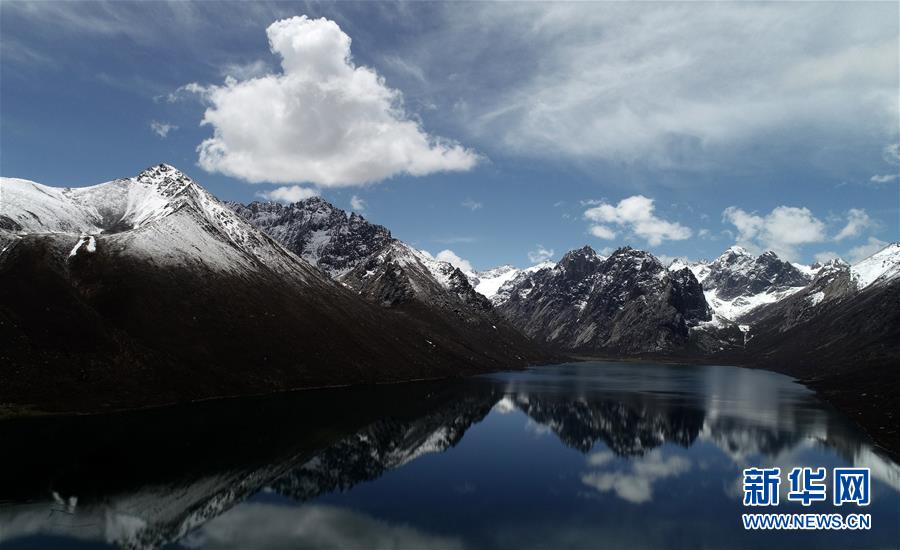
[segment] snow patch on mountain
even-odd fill
[[[553,268],[557,265],[549,260],[524,269],[520,269],[510,265],[506,265],[477,273],[470,277],[470,282],[477,292],[489,299],[496,306],[507,301],[513,288],[517,287],[523,280],[540,271]]]
[[[758,308],[781,300],[800,291],[810,282],[817,271],[811,267],[799,268],[795,265],[781,260],[772,251],[756,256],[740,246],[732,246],[712,262],[703,261],[692,263],[676,259],[669,267],[669,272],[686,268],[690,270],[703,287],[706,300],[713,311],[713,322],[719,327],[737,320]]]
[[[851,266],[851,274],[855,281],[859,291],[877,282],[887,281],[896,278],[900,273],[900,243],[892,243],[869,257]]]

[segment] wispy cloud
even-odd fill
[[[551,260],[555,255],[554,249],[549,249],[540,244],[537,244],[535,249],[528,252],[527,256],[531,263],[536,264]]]
[[[155,121],[156,120],[150,122],[150,129],[157,135],[161,138],[166,138],[170,132],[178,129],[178,126],[170,123]]]
[[[900,174],[885,174],[881,175],[873,175],[870,179],[871,182],[877,184],[883,184],[892,182],[897,180],[900,178]]]
[[[477,242],[478,239],[476,237],[466,236],[451,236],[447,237],[443,237],[431,239],[435,242],[442,244],[455,244],[470,243]]]
[[[466,199],[460,204],[465,208],[469,209],[473,211],[483,208],[483,203],[476,201],[472,199]]]
[[[854,208],[848,211],[846,224],[837,234],[834,238],[837,241],[858,236],[865,230],[875,227],[876,223],[872,220],[864,209]]]

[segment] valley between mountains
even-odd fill
[[[132,177],[83,188],[54,188],[25,180],[2,178],[0,189],[0,405],[6,413],[79,411],[91,412],[296,389],[452,377],[557,362],[570,357],[639,358],[763,367],[797,376],[862,424],[877,441],[896,451],[900,446],[896,427],[900,330],[900,244],[895,243],[853,266],[838,260],[810,266],[791,264],[769,251],[757,256],[735,246],[711,261],[665,265],[650,253],[625,246],[604,257],[588,246],[566,253],[560,261],[520,270],[509,265],[482,272],[466,272],[394,238],[388,230],[316,197],[293,203],[222,203],[178,169],[162,163]]]

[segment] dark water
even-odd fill
[[[900,548],[900,466],[877,452],[856,427],[791,379],[771,373],[724,367],[687,367],[646,364],[582,363],[492,375],[464,381],[360,388],[216,402],[119,415],[0,422],[0,545],[4,548],[98,548],[106,546],[196,548],[766,548]],[[785,504],[786,478],[782,487],[782,504],[776,508],[749,510],[742,505],[741,470],[746,467],[843,466],[870,467],[873,501],[866,509],[847,504],[837,511],[871,513],[871,531],[760,532],[743,530],[739,517],[746,512],[833,512],[832,504]]]

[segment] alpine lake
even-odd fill
[[[116,414],[36,417],[0,420],[0,549],[175,548],[210,549],[325,548],[580,548],[761,548],[900,548],[900,465],[877,449],[855,424],[791,378],[769,372],[730,367],[584,361],[456,380],[304,391],[261,397],[220,400]],[[741,521],[744,513],[829,514],[869,513],[870,529],[814,530],[747,530]],[[832,503],[832,471],[841,467],[869,468],[871,501],[866,506]],[[781,468],[778,506],[745,507],[744,468]],[[827,499],[805,506],[789,497],[788,471],[801,466],[827,469]]]

